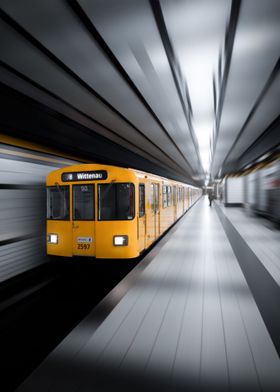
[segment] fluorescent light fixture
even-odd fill
[[[267,153],[263,155],[258,159],[257,158],[256,163],[262,162],[264,160],[270,156],[270,155],[271,154]]]

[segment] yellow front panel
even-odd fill
[[[58,244],[53,244],[47,243],[47,254],[51,255],[64,256],[72,256],[72,225],[70,221],[48,220],[47,223],[47,234],[58,234]]]
[[[95,256],[95,245],[96,247],[95,240],[96,242],[95,235],[95,221],[73,221],[72,226],[73,233],[72,237],[73,241],[73,255],[88,256]]]
[[[137,234],[137,220],[136,219],[129,221],[96,221],[96,258],[133,258],[139,255],[138,247]],[[113,237],[116,235],[128,235],[128,246],[113,246]]]

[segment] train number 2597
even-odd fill
[[[79,243],[81,244],[77,244],[78,249],[88,250],[90,248],[90,244],[86,243]]]

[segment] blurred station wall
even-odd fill
[[[46,200],[45,181],[46,175],[51,171],[57,168],[74,164],[79,162],[47,153],[34,150],[32,145],[24,143],[15,143],[18,145],[7,144],[7,139],[0,136],[0,283],[19,274],[46,262],[51,259],[46,255],[45,236]]]

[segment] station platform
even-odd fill
[[[279,330],[279,256],[279,232],[264,238],[263,233],[253,228],[256,221],[240,209],[225,209],[217,203],[209,207],[207,198],[201,198],[134,269],[60,344],[17,390],[22,392],[73,391],[110,391],[115,390],[152,391],[159,387],[163,391],[181,390],[191,391],[280,391]]]
[[[263,217],[255,215],[251,210],[242,208],[226,208],[221,204],[219,205],[223,212],[230,221],[234,227],[239,233],[247,244],[255,254],[279,286],[280,286],[280,230],[274,223]]]

